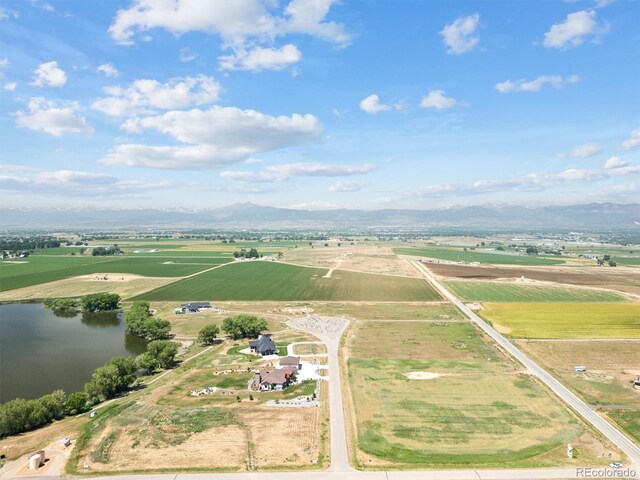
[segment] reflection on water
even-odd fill
[[[126,328],[122,315],[115,312],[76,314],[70,317],[60,317],[40,304],[9,304],[0,306],[0,403],[17,397],[34,398],[60,388],[69,393],[81,390],[94,370],[116,356],[135,356],[146,351],[146,341],[125,333]]]
[[[107,312],[82,312],[81,319],[82,324],[92,328],[101,328],[118,326],[123,320],[120,313],[116,311],[111,311]]]

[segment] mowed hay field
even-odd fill
[[[22,288],[0,292],[0,301],[69,297],[75,297],[88,294],[105,292],[118,294],[124,299],[175,281],[175,278],[167,277],[145,277],[128,274],[106,274],[106,281],[104,275],[98,277],[94,274],[68,278]]]
[[[627,301],[624,297],[615,293],[602,290],[560,287],[517,283],[474,281],[446,281],[446,286],[452,290],[454,294],[464,301],[501,302],[622,302]]]
[[[364,468],[399,467],[421,468],[442,466],[456,468],[559,466],[583,463],[602,464],[601,454],[603,447],[565,408],[548,395],[546,391],[497,350],[470,323],[370,322],[357,322],[350,332],[347,347],[350,353],[347,367],[355,429],[357,465]],[[580,460],[566,459],[566,443],[572,443],[580,454]]]
[[[88,274],[107,274],[111,273],[128,274],[151,277],[181,277],[205,270],[230,261],[230,258],[213,258],[193,260],[186,257],[157,257],[135,256],[93,257],[88,255],[80,256],[39,256],[33,255],[19,261],[6,261],[0,262],[0,291],[4,291],[21,288]]]
[[[187,300],[253,300],[257,301],[274,300],[278,301],[309,300],[418,301],[441,300],[439,296],[424,280],[410,278],[341,271],[335,270],[330,278],[322,278],[328,273],[326,269],[303,267],[273,262],[257,261],[239,262],[164,286],[139,296],[138,299],[154,301]]]
[[[469,250],[465,251],[461,248],[452,247],[426,246],[427,247],[407,248],[394,248],[396,254],[427,257],[442,260],[453,262],[461,261],[470,262],[476,262],[488,264],[523,265],[556,265],[565,263],[563,260],[559,259],[529,255],[505,254],[492,253],[479,250]]]
[[[483,309],[477,313],[489,322],[502,333],[514,338],[550,339],[559,338],[610,338],[627,339],[640,338],[640,303],[485,303]]]

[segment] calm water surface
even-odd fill
[[[146,341],[125,333],[124,320],[115,312],[91,314],[80,314],[66,318],[56,316],[41,304],[0,304],[0,403],[19,397],[28,399],[37,397],[59,388],[68,393],[79,391],[90,378],[93,371],[111,358],[117,356],[135,356],[145,351]]]

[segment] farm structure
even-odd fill
[[[274,341],[272,340],[271,335],[265,334],[260,334],[257,339],[249,341],[249,347],[252,352],[257,353],[262,356],[273,355],[278,353],[277,347]]]
[[[211,310],[215,307],[211,306],[210,302],[193,302],[189,303],[183,304],[178,308],[173,309],[174,314],[185,314],[198,313],[202,311]]]

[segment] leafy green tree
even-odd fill
[[[168,337],[171,327],[170,321],[157,318],[152,315],[149,309],[149,304],[146,302],[135,302],[127,314],[125,320],[129,332],[133,335],[150,340],[164,339]]]
[[[76,299],[64,298],[49,298],[44,301],[44,305],[49,308],[55,313],[66,314],[76,314],[78,309],[79,303]]]
[[[253,315],[241,314],[224,319],[222,326],[222,330],[234,339],[245,338],[256,338],[260,333],[268,328],[266,320]]]
[[[63,418],[65,414],[66,396],[63,390],[58,389],[51,393],[43,396],[38,399],[45,413],[47,421],[55,420]]]
[[[87,295],[82,299],[82,310],[90,312],[117,310],[119,305],[120,296],[116,294],[106,293],[98,293]]]
[[[176,362],[175,357],[178,351],[179,343],[166,340],[154,340],[148,344],[146,354],[147,354],[156,361],[157,367],[165,369],[172,368]]]
[[[156,370],[158,366],[157,362],[153,356],[147,352],[146,352],[136,357],[136,366],[146,374],[152,374]]]
[[[136,364],[134,359],[127,357],[117,357],[112,359],[103,366],[95,370],[90,381],[86,384],[84,390],[88,398],[89,403],[94,404],[112,398],[128,389],[135,379]]]
[[[68,396],[65,406],[65,411],[66,415],[76,415],[84,412],[88,410],[87,400],[87,395],[83,392],[74,392]]]
[[[220,330],[218,326],[214,324],[209,324],[204,327],[199,331],[198,340],[200,342],[204,345],[210,345],[215,343]]]

